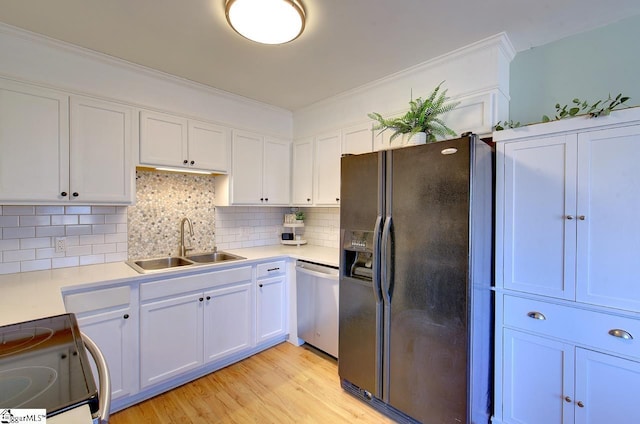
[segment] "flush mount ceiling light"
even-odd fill
[[[305,25],[305,12],[298,0],[226,0],[226,18],[233,29],[245,38],[264,44],[282,44],[293,40],[301,34]]]

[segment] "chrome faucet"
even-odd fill
[[[181,220],[180,229],[180,245],[179,243],[180,256],[185,256],[186,252],[193,249],[192,247],[187,248],[185,245],[184,234],[184,226],[185,222],[188,223],[190,236],[193,237],[194,233],[191,221],[186,217]]]

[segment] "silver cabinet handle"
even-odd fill
[[[532,311],[527,314],[527,316],[533,319],[540,320],[546,320],[546,319],[545,315],[539,312]]]
[[[613,336],[619,338],[621,338],[627,340],[632,340],[633,336],[628,332],[624,330],[620,329],[612,329],[607,333]]]

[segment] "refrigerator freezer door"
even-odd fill
[[[379,240],[383,197],[381,193],[383,181],[377,178],[384,166],[383,153],[370,153],[361,155],[351,155],[343,157],[341,161],[341,244],[339,301],[339,372],[340,378],[349,382],[377,397],[381,397],[381,323],[382,305],[379,287],[379,258],[376,250]],[[370,280],[351,277],[352,262],[362,255],[363,250],[370,252],[372,259],[372,276]],[[353,242],[351,236],[355,232],[375,232],[369,240],[373,246]]]
[[[388,190],[387,214],[393,217],[389,245],[391,262],[386,265],[390,267],[388,289],[390,315],[385,320],[385,334],[389,337],[385,342],[384,400],[397,409],[424,423],[466,422],[468,340],[467,327],[469,259],[470,161],[470,139],[465,138],[456,140],[390,151],[387,167]],[[457,148],[456,154],[442,154],[443,149]]]

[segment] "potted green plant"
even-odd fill
[[[399,136],[406,135],[409,144],[422,144],[436,141],[437,137],[456,136],[455,132],[445,125],[440,116],[454,109],[461,102],[446,102],[450,99],[446,96],[447,89],[440,91],[443,81],[438,85],[426,99],[418,98],[409,102],[410,107],[408,112],[399,117],[387,119],[377,112],[370,113],[367,115],[378,123],[372,128],[381,132],[389,129],[394,131],[390,138],[390,142]]]
[[[296,213],[295,211],[296,220],[298,223],[302,223],[304,221],[305,215],[303,211],[297,211]]]

